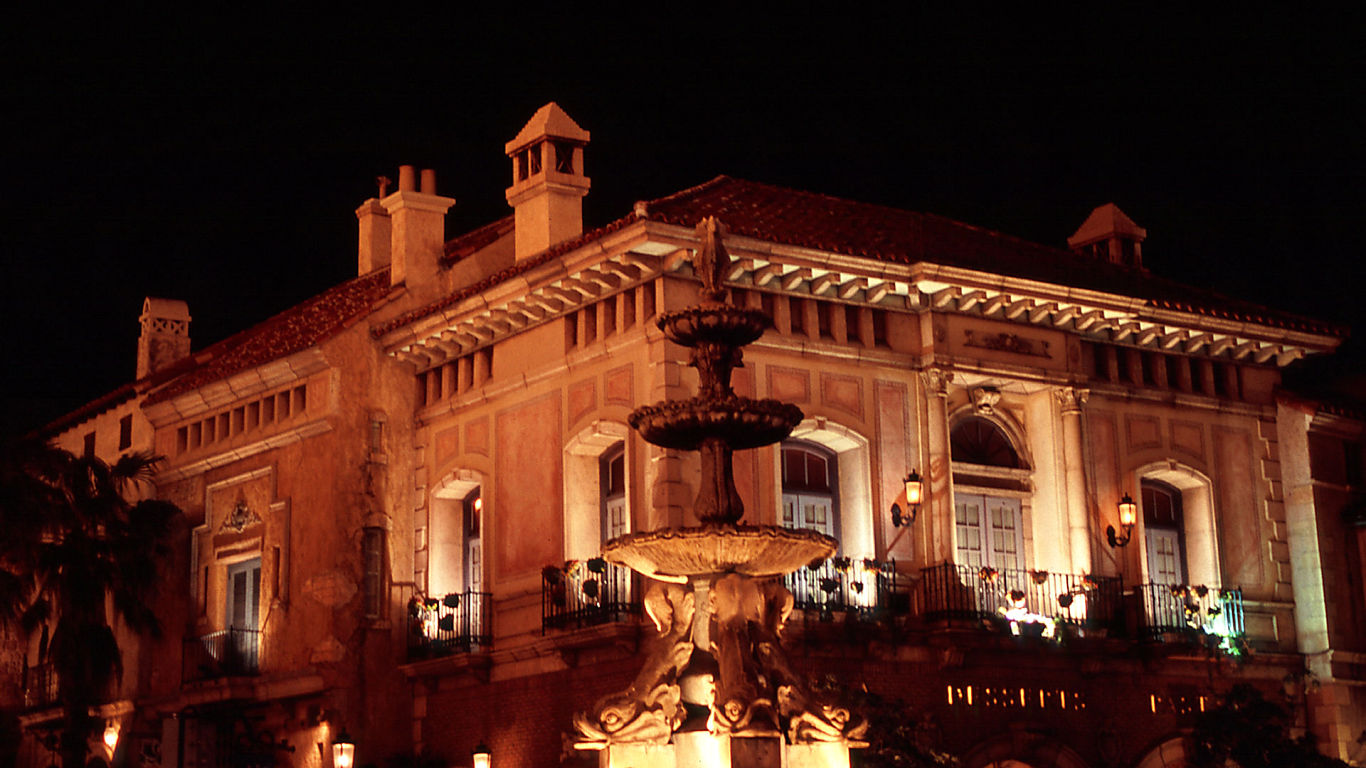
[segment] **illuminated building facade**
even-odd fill
[[[1361,419],[1280,393],[1281,369],[1302,357],[1333,353],[1344,331],[1156,277],[1142,266],[1144,231],[1112,204],[1097,208],[1060,250],[944,219],[726,177],[644,203],[603,227],[583,232],[587,131],[550,103],[509,142],[511,216],[449,239],[434,174],[403,168],[397,188],[359,206],[358,277],[193,355],[184,304],[148,300],[138,381],[53,426],[63,446],[110,455],[146,446],[167,457],[157,489],[189,515],[162,593],[164,637],[127,642],[128,673],[107,714],[125,736],[113,759],[170,766],[327,765],[342,730],[355,740],[357,765],[424,751],[464,766],[479,743],[498,766],[553,765],[576,712],[629,683],[644,634],[641,579],[597,559],[602,543],[623,533],[691,524],[698,459],[643,442],[626,423],[635,407],[697,391],[685,350],[665,340],[652,319],[698,300],[690,260],[698,220],[713,215],[727,226],[733,302],[765,310],[774,323],[735,374],[736,393],[796,403],[806,417],[783,444],[734,457],[747,522],[815,528],[840,540],[837,557],[793,576],[792,657],[810,671],[830,672],[921,712],[927,739],[976,766],[1009,759],[1028,766],[1181,765],[1183,726],[1235,682],[1249,682],[1290,705],[1331,754],[1348,756],[1366,721],[1359,513]],[[21,760],[45,765],[40,733],[59,716],[37,689],[24,711]],[[40,640],[30,640],[27,681],[42,680]],[[907,503],[905,478],[913,469],[924,481],[920,504]],[[1136,502],[1131,522],[1119,518],[1124,499]]]

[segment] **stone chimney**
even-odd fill
[[[1081,226],[1067,241],[1069,248],[1079,254],[1093,256],[1115,264],[1142,269],[1141,244],[1146,237],[1146,230],[1140,227],[1112,202],[1095,208]]]
[[[584,149],[591,135],[579,126],[556,103],[551,102],[538,110],[512,141],[505,144],[505,152],[512,161],[513,182],[506,192],[506,200],[515,210],[515,260],[522,260],[583,233],[582,198],[589,192],[590,180],[584,173]]]
[[[188,331],[191,318],[189,314],[187,304],[183,301],[145,297],[140,318],[141,331],[138,342],[136,378],[140,379],[166,368],[190,354],[191,342]]]
[[[379,197],[367,199],[355,211],[358,221],[358,275],[364,275],[390,264],[391,232],[391,219],[381,203],[381,199],[387,197],[387,188],[391,181],[385,177],[379,177],[377,181],[379,192]]]
[[[412,291],[434,287],[445,244],[444,215],[456,201],[452,198],[437,196],[435,171],[428,169],[422,170],[419,188],[413,166],[400,166],[399,190],[378,201],[388,216],[390,232],[389,261],[391,269],[391,285],[403,283]]]

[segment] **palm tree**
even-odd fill
[[[46,654],[56,673],[65,718],[60,745],[64,766],[83,766],[93,723],[89,712],[122,676],[122,658],[110,620],[116,617],[133,632],[158,635],[159,625],[151,605],[158,579],[158,563],[168,552],[169,526],[180,510],[168,502],[141,497],[160,458],[144,453],[127,454],[111,465],[93,456],[78,456],[50,445],[27,441],[8,447],[0,459],[0,618],[28,633],[43,625],[52,628]]]

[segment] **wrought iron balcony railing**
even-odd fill
[[[1245,631],[1242,593],[1238,588],[1211,588],[1203,586],[1154,584],[1149,583],[1138,587],[1143,603],[1143,632],[1148,638],[1157,639],[1169,634],[1198,635],[1221,638],[1218,644],[1227,649],[1231,649],[1230,641],[1242,637]]]
[[[36,709],[51,706],[57,703],[59,692],[57,670],[49,663],[25,668],[23,680],[24,709]]]
[[[1001,570],[947,563],[923,569],[918,604],[919,612],[927,619],[999,620],[1006,623],[1016,635],[1036,631],[1050,636],[1058,624],[1117,631],[1122,629],[1122,583],[1117,577],[1096,577],[1043,571]]]
[[[413,659],[443,656],[488,648],[492,645],[489,624],[491,609],[491,594],[486,592],[465,591],[447,594],[442,599],[414,600],[410,606],[409,657]]]
[[[203,680],[240,676],[252,676],[259,673],[261,658],[261,634],[259,630],[233,628],[207,634],[202,636],[185,639],[183,649],[182,681],[186,683]]]
[[[794,594],[795,608],[816,612],[824,619],[836,613],[852,613],[863,619],[874,619],[886,615],[907,612],[908,602],[900,591],[894,562],[837,557],[828,559],[814,568],[806,567],[784,577],[784,585]]]
[[[543,570],[542,595],[542,615],[543,633],[548,629],[574,628],[620,621],[639,614],[641,607],[639,578],[628,568],[608,563],[597,557],[565,568],[550,566]]]

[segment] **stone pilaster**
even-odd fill
[[[1063,431],[1063,447],[1068,530],[1073,573],[1089,573],[1091,569],[1091,551],[1085,488],[1084,453],[1082,444],[1081,421],[1082,409],[1089,396],[1089,390],[1073,387],[1063,387],[1054,390],[1054,394],[1060,405]]]
[[[947,412],[948,387],[953,377],[952,372],[931,368],[920,372],[921,382],[927,404],[926,438],[928,463],[925,472],[929,493],[921,515],[923,529],[929,533],[925,548],[929,564],[952,561],[954,555],[953,534],[953,508],[951,458]]]

